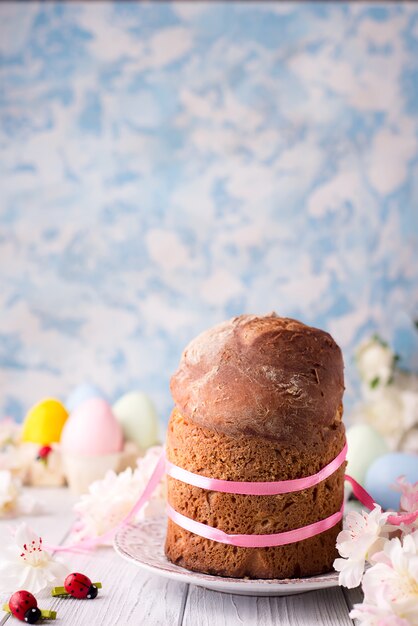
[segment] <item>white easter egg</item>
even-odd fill
[[[359,484],[364,484],[365,477],[368,469],[375,459],[387,453],[389,450],[388,446],[382,435],[369,425],[364,423],[360,423],[352,426],[347,430],[347,440],[348,448],[346,473],[353,477]]]

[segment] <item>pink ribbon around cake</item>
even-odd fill
[[[163,451],[144,490],[133,508],[117,527],[98,537],[86,538],[70,546],[47,546],[51,550],[58,551],[81,550],[89,550],[112,539],[116,529],[127,525],[149,500],[165,473],[175,479],[199,488],[226,493],[245,495],[276,495],[303,490],[318,484],[333,474],[345,461],[347,450],[347,443],[336,458],[315,474],[307,477],[282,481],[254,482],[230,481],[210,478],[190,472],[173,464],[166,459]],[[169,518],[179,526],[195,534],[210,540],[240,547],[255,548],[282,546],[310,538],[332,528],[342,519],[344,503],[341,509],[328,517],[300,528],[273,534],[229,534],[219,529],[184,516],[167,503],[166,511]],[[345,475],[345,480],[351,484],[354,496],[371,511],[375,507],[375,502],[368,492],[352,477]],[[388,517],[388,523],[396,525],[413,523],[418,517],[418,511],[411,513],[395,513]]]
[[[255,482],[233,481],[210,478],[188,471],[173,464],[167,460],[166,463],[166,471],[167,475],[190,485],[209,490],[232,494],[245,495],[276,495],[294,492],[309,488],[318,484],[333,474],[345,462],[347,451],[347,445],[346,443],[340,453],[327,465],[315,474],[310,476],[296,479],[266,482]]]
[[[343,506],[339,511],[324,519],[300,528],[273,534],[228,534],[221,530],[193,520],[179,513],[172,508],[168,503],[166,510],[169,518],[182,528],[207,539],[235,546],[251,548],[276,547],[304,540],[312,537],[332,528],[342,519],[343,511]]]

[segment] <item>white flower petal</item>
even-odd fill
[[[156,447],[149,450],[138,464],[138,468],[134,472],[130,467],[118,475],[113,472],[108,472],[103,479],[92,484],[89,489],[89,493],[82,496],[74,508],[79,517],[75,531],[75,538],[79,540],[86,537],[98,537],[115,529],[132,509],[146,485],[149,477],[154,469],[156,463],[161,454],[162,447]],[[147,506],[139,513],[138,518],[159,512],[163,509],[164,495],[163,487],[159,486]]]
[[[34,533],[34,532],[26,523],[22,522],[16,529],[15,537],[15,541],[18,546],[23,548],[24,545],[30,545],[33,541],[37,543],[39,540],[39,536]]]
[[[340,573],[339,578],[340,583],[348,588],[354,588],[358,586],[361,582],[364,573],[365,561],[360,561],[348,560],[347,565]]]

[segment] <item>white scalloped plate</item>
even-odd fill
[[[176,565],[167,560],[164,553],[164,546],[166,527],[166,517],[145,518],[141,523],[124,527],[117,532],[114,541],[114,548],[119,555],[152,574],[162,576],[179,582],[192,584],[220,592],[252,596],[274,596],[296,594],[325,588],[338,586],[338,574],[334,572],[307,578],[281,580],[277,579],[243,579],[214,576],[190,571]]]

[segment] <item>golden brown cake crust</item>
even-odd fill
[[[230,434],[256,435],[291,443],[301,428],[308,439],[317,425],[331,425],[341,404],[344,387],[343,376],[343,362],[340,349],[328,333],[288,318],[281,318],[272,314],[267,316],[242,315],[205,331],[190,343],[183,353],[178,370],[171,378],[171,390],[176,405],[182,414],[202,426]]]
[[[344,427],[341,421],[341,414],[337,412],[332,426],[319,427],[314,438],[301,454],[301,439],[294,446],[284,447],[274,441],[242,435],[231,436],[198,426],[175,410],[170,419],[167,437],[167,457],[173,463],[195,473],[228,480],[256,481],[283,480],[314,474],[338,455],[345,442]],[[261,534],[282,532],[309,524],[327,517],[340,509],[343,498],[344,464],[337,472],[316,486],[302,491],[274,496],[254,496],[229,494],[210,491],[188,485],[172,478],[168,478],[168,501],[175,510],[191,518],[230,533]],[[341,524],[308,540],[275,548],[239,548],[204,539],[181,528],[169,520],[166,544],[166,554],[170,560],[189,569],[226,576],[265,578],[285,578],[316,574],[330,570],[336,554],[335,541]]]

